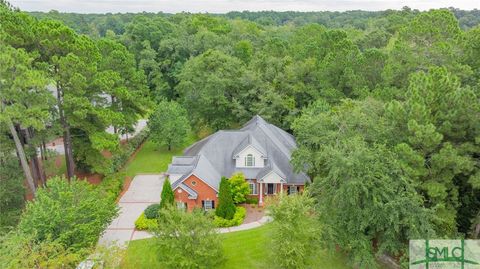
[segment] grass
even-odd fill
[[[220,268],[225,269],[264,268],[269,268],[268,255],[267,238],[270,228],[269,224],[261,227],[249,230],[223,234],[221,235],[226,261]],[[122,268],[130,269],[131,268],[162,268],[157,259],[155,251],[155,238],[131,241],[128,247],[126,255],[122,263]],[[320,252],[315,260],[315,264],[314,268],[337,269],[344,269],[348,268],[346,259],[340,255],[331,256],[325,252]]]
[[[172,157],[178,155],[182,155],[183,149],[191,144],[196,141],[196,137],[194,135],[190,135],[187,140],[183,147],[176,148],[172,148],[172,150],[168,151],[167,147],[161,147],[157,145],[151,141],[147,139],[143,146],[133,159],[125,166],[123,170],[125,171],[127,176],[133,177],[140,173],[152,173],[156,174],[167,171],[168,165],[172,162]]]

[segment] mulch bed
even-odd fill
[[[246,208],[246,210],[247,210],[245,219],[243,223],[244,224],[258,221],[259,220],[265,215],[265,211],[263,207],[260,207],[257,205],[243,204],[242,206]]]
[[[93,173],[75,172],[76,177],[81,180],[85,180],[91,184],[96,185],[101,184],[103,177],[103,175],[97,173]],[[120,199],[129,187],[133,178],[128,176],[126,176],[124,180],[123,188],[122,192],[118,195],[117,201]],[[134,159],[137,154],[142,148],[145,145],[142,143],[129,158],[126,163],[124,167]],[[66,157],[63,155],[57,155],[55,158],[55,167],[60,168],[62,164],[62,159]],[[26,192],[25,196],[25,200],[29,201],[33,200],[33,195],[28,188],[28,186],[25,181]],[[109,158],[113,155],[109,152],[105,151],[101,153],[106,157]],[[63,140],[57,139],[52,143],[62,143]],[[126,140],[122,140],[121,143],[126,144]],[[51,175],[47,175],[48,179]]]

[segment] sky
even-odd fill
[[[400,9],[406,5],[413,9],[426,10],[434,8],[452,7],[469,10],[476,8],[480,10],[480,0],[375,0],[371,1],[363,0],[253,0],[158,0],[154,1],[134,0],[23,0],[9,0],[11,4],[25,11],[49,11],[53,9],[62,12],[91,13],[144,12],[142,11],[153,12],[178,13],[183,11],[195,13],[199,12],[218,13],[225,13],[231,11],[241,11],[245,10],[254,11],[268,10],[281,11],[323,11],[370,10]]]

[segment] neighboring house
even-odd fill
[[[202,207],[208,210],[216,207],[221,176],[229,177],[235,172],[242,172],[249,184],[252,197],[257,197],[260,205],[263,204],[265,196],[275,195],[283,190],[289,194],[303,191],[305,183],[311,180],[303,173],[295,173],[290,162],[292,151],[297,147],[294,137],[281,129],[267,122],[259,116],[255,116],[239,130],[225,130],[219,131],[194,144],[185,150],[184,156],[175,156],[169,167],[167,173],[173,188],[178,206],[190,210],[195,207]]]

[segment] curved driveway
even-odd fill
[[[146,207],[154,203],[159,203],[160,199],[160,196],[165,176],[159,174],[153,175],[146,175],[138,174],[132,181],[128,189],[121,198],[118,203],[120,209],[119,216],[113,220],[111,224],[107,228],[105,232],[98,242],[105,245],[118,244],[122,245],[128,243],[128,241],[148,237],[148,233],[135,230],[134,222],[139,217]]]

